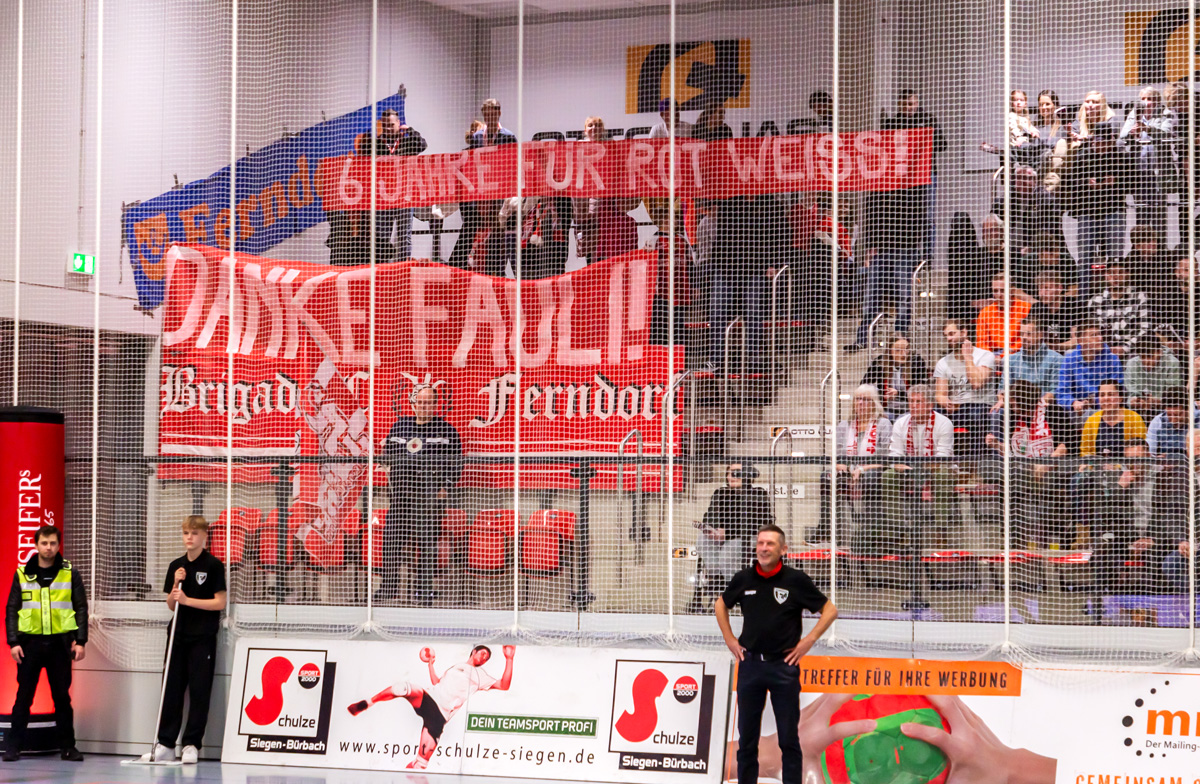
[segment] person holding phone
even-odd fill
[[[1128,112],[1120,137],[1130,149],[1136,161],[1136,172],[1133,192],[1137,217],[1137,224],[1152,227],[1162,236],[1166,235],[1167,223],[1165,185],[1174,180],[1175,163],[1172,152],[1177,118],[1175,111],[1167,106],[1161,93],[1155,87],[1146,87],[1141,90],[1138,103]]]
[[[726,474],[726,485],[717,489],[703,518],[696,526],[699,530],[696,547],[699,560],[695,591],[688,609],[692,612],[704,611],[707,603],[706,599],[721,592],[735,573],[753,562],[756,534],[759,529],[774,522],[772,500],[767,491],[751,484],[760,474],[755,467],[738,462],[729,465]]]

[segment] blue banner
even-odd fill
[[[326,220],[314,179],[321,159],[350,153],[357,135],[370,132],[372,106],[323,122],[236,160],[236,250],[256,255]],[[141,307],[154,310],[162,304],[165,285],[164,253],[175,243],[199,243],[228,248],[230,217],[230,167],[225,167],[206,179],[193,182],[128,208],[123,217],[123,227]],[[404,121],[404,96],[396,94],[374,104],[376,113],[393,108]]]

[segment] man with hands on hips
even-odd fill
[[[739,663],[737,691],[739,745],[737,757],[739,784],[758,784],[758,749],[762,714],[769,691],[779,733],[783,784],[801,784],[803,771],[802,751],[798,735],[800,682],[798,663],[837,618],[837,609],[804,572],[782,564],[787,548],[784,530],[769,524],[757,533],[755,565],[735,573],[723,595],[714,602],[716,618],[727,646]],[[742,635],[735,638],[729,619],[729,608],[740,604],[744,618]],[[802,614],[805,609],[821,616],[809,634],[802,636]]]

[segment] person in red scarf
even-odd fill
[[[953,491],[948,464],[905,461],[904,457],[954,457],[954,426],[948,418],[935,410],[934,391],[929,385],[919,384],[910,388],[908,393],[909,411],[894,423],[889,452],[891,466],[882,476],[882,492],[884,500],[884,524],[881,531],[860,532],[859,539],[867,550],[897,551],[906,539],[909,548],[920,544],[910,538],[910,531],[918,517],[927,516],[931,502],[936,527],[944,532],[948,527]]]
[[[856,518],[861,514],[864,518],[878,511],[881,507],[880,478],[890,446],[892,424],[886,417],[878,389],[872,385],[862,384],[855,390],[853,400],[853,415],[848,419],[838,423],[836,435],[836,451],[839,456],[860,459],[837,463],[838,498],[850,499],[850,503],[838,507],[852,509]],[[808,537],[811,542],[826,542],[830,540],[831,523],[830,512],[831,487],[832,483],[829,473],[824,472],[821,479],[820,519]],[[846,542],[845,532],[850,528],[846,518],[839,518],[839,541]]]
[[[990,431],[985,439],[999,457],[1010,453],[1011,501],[1011,544],[1014,549],[1033,549],[1049,545],[1066,543],[1074,533],[1063,505],[1067,474],[1058,468],[1057,459],[1068,454],[1068,438],[1071,433],[1069,415],[1056,405],[1052,392],[1042,395],[1038,385],[1026,380],[1013,380],[1009,388],[1008,403],[1010,408],[1008,438],[1005,437],[1005,414],[1002,408],[992,412]],[[983,471],[989,482],[1003,486],[1004,470],[1002,459],[985,460]],[[1028,458],[1045,458],[1045,461],[1033,462]],[[1002,522],[1000,516],[994,515],[997,526]]]

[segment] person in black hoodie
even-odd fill
[[[1129,153],[1117,145],[1117,131],[1112,125],[1101,124],[1076,153],[1066,177],[1071,213],[1079,222],[1077,237],[1080,290],[1080,296],[1085,299],[1091,295],[1092,266],[1103,264],[1107,258],[1119,257],[1123,253],[1126,218],[1126,197],[1133,187],[1134,177],[1133,160]]]
[[[721,593],[730,577],[753,562],[757,532],[764,526],[774,523],[772,500],[765,489],[750,485],[760,474],[753,466],[734,463],[728,466],[725,485],[715,491],[702,521],[696,524],[700,531],[697,543],[701,574],[697,576],[695,592],[689,607],[691,612],[703,612],[707,607],[706,599]]]
[[[18,761],[32,703],[42,669],[46,669],[55,709],[55,718],[60,741],[61,759],[81,762],[84,756],[76,749],[70,693],[73,661],[83,661],[88,635],[88,608],[83,580],[78,572],[59,553],[60,532],[54,526],[42,525],[35,533],[36,553],[15,573],[6,608],[6,633],[11,656],[17,663],[17,693],[11,713],[11,727],[6,739],[3,761]]]
[[[411,240],[413,209],[408,208],[377,210],[375,227],[376,263],[408,260],[412,255]],[[393,109],[385,109],[380,116],[380,132],[374,140],[374,155],[379,156],[417,156],[427,148],[427,142],[417,130],[402,122],[398,112]],[[372,147],[370,135],[359,138],[355,153],[360,156],[372,156]],[[395,245],[391,239],[394,228],[396,235]]]
[[[437,414],[438,392],[433,386],[420,385],[409,397],[415,416],[400,416],[383,442],[383,458],[390,464],[389,483],[389,504],[383,535],[382,584],[375,596],[376,601],[388,601],[398,599],[400,551],[405,543],[415,546],[418,552],[415,571],[414,599],[422,606],[431,606],[434,595],[432,588],[437,559],[437,545],[450,491],[459,483],[463,469],[462,445],[459,434],[452,425]]]
[[[711,263],[706,271],[708,276],[710,338],[709,343],[710,365],[730,373],[733,368],[724,368],[725,350],[725,332],[731,322],[741,316],[746,331],[747,367],[760,370],[760,352],[763,345],[763,303],[766,280],[767,259],[757,251],[760,242],[765,241],[759,233],[765,225],[779,220],[771,215],[772,203],[767,197],[734,196],[729,198],[710,200],[704,205],[709,213],[709,220],[716,228],[713,238]],[[725,123],[725,108],[719,105],[702,110],[692,131],[693,139],[712,142],[734,138],[733,130]],[[779,229],[772,229],[769,234],[777,236]],[[730,338],[737,340],[735,331]]]
[[[974,222],[966,211],[958,211],[953,215],[948,241],[948,285],[946,307],[946,317],[974,325],[977,313],[972,306],[975,290],[968,282],[979,278],[983,252]]]
[[[921,249],[924,258],[928,259],[932,257],[935,240],[935,230],[934,219],[936,204],[937,172],[938,157],[947,150],[947,143],[938,121],[934,116],[920,107],[920,97],[915,90],[905,90],[900,93],[897,100],[897,111],[894,116],[881,120],[881,130],[901,130],[927,128],[932,129],[932,144],[930,168],[930,185],[917,187],[924,206],[924,217],[919,230],[924,234]]]
[[[1131,251],[1126,256],[1126,265],[1131,275],[1133,287],[1145,292],[1153,298],[1159,292],[1168,290],[1173,284],[1173,271],[1175,256],[1165,251],[1163,239],[1159,231],[1151,226],[1139,224],[1132,227],[1130,234]]]

